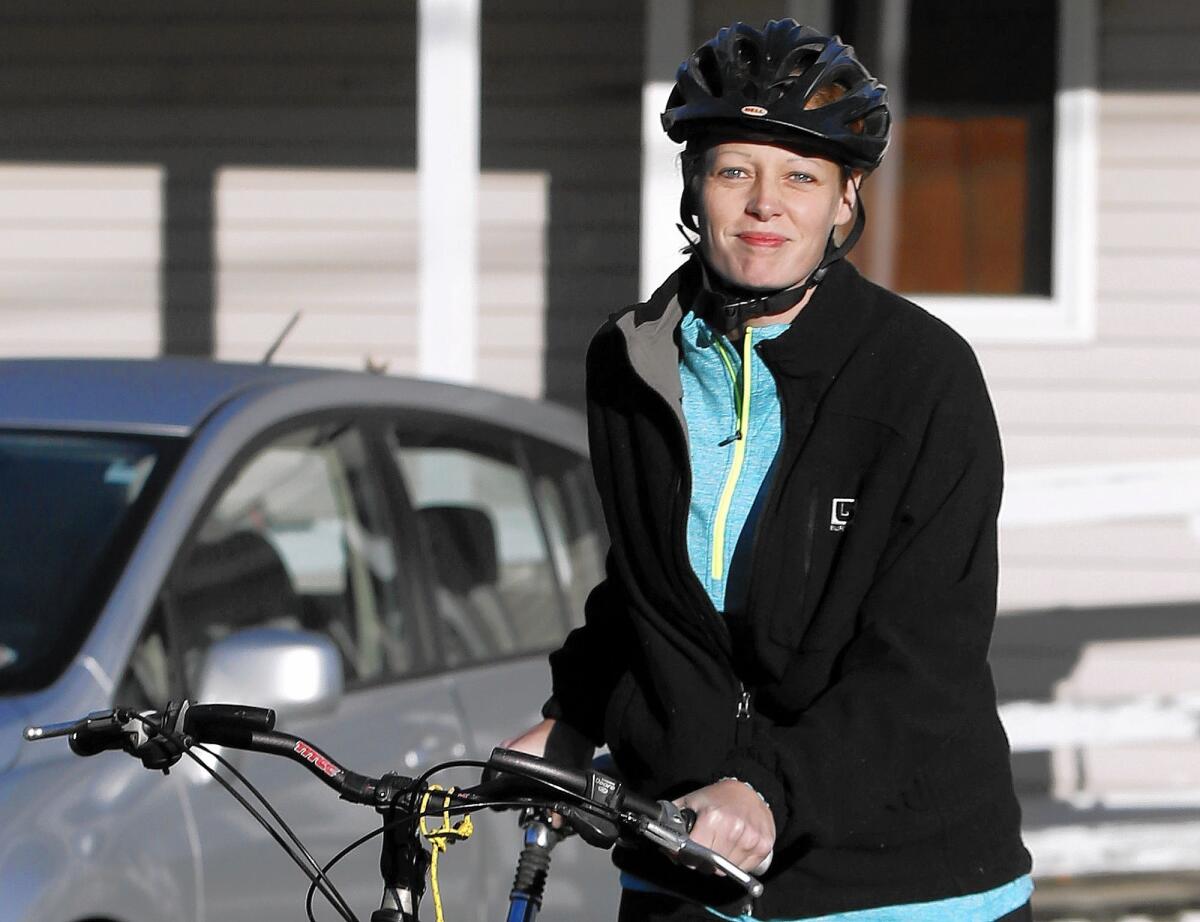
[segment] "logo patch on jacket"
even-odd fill
[[[855,498],[834,498],[832,502],[830,525],[830,531],[837,532],[844,531],[846,526],[853,519]]]

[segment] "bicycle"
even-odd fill
[[[762,883],[723,857],[688,838],[694,814],[665,800],[654,801],[629,790],[617,779],[594,769],[574,770],[519,752],[497,748],[486,761],[462,759],[436,764],[416,778],[390,773],[375,777],[349,771],[306,739],[275,730],[275,713],[269,709],[227,704],[169,703],[162,712],[114,708],[62,723],[24,729],[26,741],[66,737],[73,752],[84,757],[118,749],[140,759],[146,768],[166,772],[186,755],[214,777],[264,828],[311,882],[304,902],[310,922],[315,922],[313,899],[318,891],[345,922],[359,921],[328,875],[342,858],[377,835],[381,837],[380,871],[384,896],[369,922],[418,922],[427,873],[431,881],[437,920],[442,921],[436,859],[450,841],[470,835],[470,815],[481,810],[520,809],[524,840],[507,909],[506,922],[533,922],[541,908],[553,847],[564,835],[575,833],[592,846],[609,848],[619,841],[651,844],[700,873],[722,873],[754,899],[762,894]],[[265,797],[210,745],[284,757],[300,763],[347,802],[371,806],[383,818],[379,829],[351,843],[324,865],[319,864]],[[442,771],[465,766],[482,768],[481,783],[465,789],[444,789],[428,780]],[[220,764],[260,802],[283,832],[273,827],[260,812],[195,750]],[[430,830],[425,820],[442,817],[442,827]],[[551,820],[561,816],[561,829]]]

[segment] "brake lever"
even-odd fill
[[[763,892],[763,884],[724,856],[695,842],[686,835],[655,821],[644,819],[639,821],[638,826],[645,837],[672,857],[687,859],[693,863],[713,869],[719,869],[732,880],[739,884],[753,898],[759,898]]]

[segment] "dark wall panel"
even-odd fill
[[[215,0],[164,3],[148,0],[86,6],[61,0],[9,0],[0,17],[0,162],[159,163],[166,169],[163,253],[163,344],[167,353],[210,354],[213,347],[212,181],[221,167],[231,165],[298,167],[387,167],[413,169],[416,161],[416,4],[410,0],[346,0],[335,5],[319,0],[259,0],[253,4]]]
[[[638,285],[640,184],[640,116],[643,50],[643,2],[620,0],[604,4],[570,5],[543,0],[484,0],[482,30],[482,167],[486,170],[540,170],[550,175],[545,376],[547,397],[578,407],[583,400],[583,359],[589,337],[607,315],[635,299]]]

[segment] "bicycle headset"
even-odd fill
[[[832,160],[842,166],[844,177],[872,172],[882,161],[888,145],[891,122],[885,87],[858,61],[852,46],[791,19],[771,20],[760,30],[741,21],[721,30],[680,64],[661,122],[671,140],[686,145],[681,157],[684,183],[680,206],[682,226],[699,233],[697,193],[705,151],[727,141],[767,142]],[[794,306],[858,240],[865,225],[865,211],[859,199],[852,228],[839,245],[832,230],[821,261],[802,284],[773,292],[731,285],[709,267],[694,241],[685,249],[697,259],[701,286],[695,307],[710,323],[727,333],[755,317],[780,314]]]

